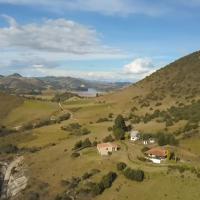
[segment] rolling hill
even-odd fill
[[[112,103],[115,108],[115,113],[122,113],[133,122],[134,125],[143,131],[165,130],[168,129],[173,132],[179,128],[183,128],[185,126],[185,122],[181,125],[176,127],[176,124],[181,124],[184,120],[189,121],[184,116],[180,120],[174,121],[175,116],[174,112],[179,112],[180,116],[186,109],[189,114],[189,110],[193,110],[190,116],[193,115],[197,116],[199,122],[199,115],[198,111],[200,95],[200,51],[198,51],[179,59],[176,61],[168,65],[142,80],[124,89],[104,96],[99,98],[100,99],[107,102]],[[168,116],[171,122],[168,124],[173,124],[175,125],[167,128],[164,125],[161,126],[162,123],[157,123],[159,120],[166,123],[166,116]],[[165,117],[155,117],[157,113],[156,112],[162,113]],[[134,122],[138,121],[138,123]]]
[[[48,88],[50,88],[54,90],[65,90],[69,91],[74,90],[78,90],[82,84],[86,89],[89,88],[93,88],[97,90],[106,91],[110,91],[115,90],[121,88],[130,84],[129,82],[111,82],[91,81],[77,78],[69,77],[23,77],[19,74],[16,73],[8,76],[0,76],[0,91],[4,91],[15,94],[40,94],[40,93]]]

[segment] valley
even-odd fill
[[[101,200],[106,199],[117,200],[136,199],[145,200],[149,199],[170,200],[196,200],[200,195],[200,155],[199,151],[200,137],[200,52],[195,52],[171,64],[140,81],[127,87],[106,94],[93,97],[86,97],[72,96],[67,93],[56,96],[52,95],[40,94],[41,99],[34,95],[28,96],[17,96],[0,93],[0,122],[1,126],[0,147],[0,160],[10,162],[20,155],[24,157],[26,176],[28,180],[26,188],[22,190],[12,197],[13,200],[54,200],[75,199],[79,200],[90,199]],[[144,152],[155,147],[162,148],[173,153],[175,157],[168,157],[159,164],[152,163]],[[100,156],[96,146],[105,142],[110,142],[118,145],[119,149],[106,156]],[[144,179],[140,181],[131,180],[125,172],[128,168],[144,171]],[[110,171],[118,175],[109,186],[97,191],[101,182]],[[123,137],[119,139],[116,129],[116,120],[120,114],[123,118],[126,128]],[[141,135],[136,142],[130,139],[130,132],[136,129]],[[116,168],[120,161],[128,166],[122,172]],[[152,144],[148,143],[151,138],[155,140]],[[92,174],[87,177],[85,173]],[[90,185],[96,185],[95,189]],[[171,138],[166,140],[165,136]],[[144,141],[149,141],[145,145]]]

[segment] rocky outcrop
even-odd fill
[[[3,170],[5,171],[4,172],[3,181],[1,189],[1,199],[4,200],[5,200],[18,194],[21,190],[25,189],[28,181],[27,177],[25,175],[25,169],[22,156],[20,156],[6,166],[7,165],[3,165],[7,168]]]

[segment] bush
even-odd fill
[[[104,189],[108,188],[112,186],[112,182],[113,183],[117,176],[118,175],[114,172],[109,172],[107,175],[103,176],[103,177],[101,181],[102,186],[103,184]]]
[[[96,122],[96,123],[100,123],[109,121],[109,119],[107,118],[99,118]]]
[[[125,122],[125,120],[122,115],[118,115],[115,120],[114,128],[115,127],[114,129],[122,129],[120,130],[126,131],[127,129]]]
[[[122,162],[118,162],[120,163],[117,163],[117,170],[122,171],[126,168],[127,164],[126,166],[126,163]]]
[[[71,155],[72,158],[76,158],[80,156],[80,153],[75,152],[74,151]]]
[[[76,142],[73,149],[74,150],[78,149],[82,147],[82,141],[81,140],[77,142]]]
[[[12,154],[13,153],[18,153],[19,149],[18,147],[12,144],[7,144],[9,145],[5,145],[1,147],[0,148],[0,153]]]
[[[106,136],[103,140],[103,142],[113,142],[114,140],[112,136],[110,135]]]
[[[89,138],[86,138],[82,143],[82,147],[85,148],[93,146],[92,145],[91,140],[90,142]]]
[[[92,145],[91,140],[90,142],[89,138],[87,138],[83,141],[81,140],[75,143],[73,150],[83,149],[84,148],[91,147]]]
[[[109,132],[113,130],[113,128],[112,127],[108,127],[108,130]]]
[[[166,134],[160,133],[156,136],[158,137],[158,142],[159,146],[163,146],[168,144],[171,145],[178,145],[178,140],[176,140],[176,138],[171,134]]]
[[[115,137],[115,139],[119,140],[123,140],[125,137],[125,131],[123,129],[119,128],[117,128],[115,127],[113,131],[113,133]]]
[[[90,134],[92,132],[86,128],[81,128],[82,126],[80,124],[76,123],[72,123],[67,126],[62,126],[61,129],[67,131],[71,132],[70,133],[70,134],[78,136]]]
[[[93,174],[87,172],[83,174],[82,179],[85,180],[91,177],[92,175]]]
[[[112,185],[112,184],[117,177],[117,174],[113,172],[109,172],[107,175],[103,176],[100,182],[95,184],[94,183],[91,189],[93,195],[96,196],[100,194],[106,189],[111,187]]]
[[[124,170],[124,176],[129,179],[132,180],[134,180],[140,182],[144,180],[144,172],[141,170],[134,170],[130,168],[128,168]]]
[[[94,196],[100,195],[104,190],[104,188],[102,184],[101,183],[97,183],[95,184],[94,184],[91,191]]]
[[[109,113],[108,117],[111,118],[113,117],[113,113]]]

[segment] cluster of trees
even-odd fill
[[[158,109],[157,109],[151,114],[147,113],[143,116],[138,116],[132,113],[130,113],[129,118],[130,119],[132,123],[136,123],[136,124],[141,122],[148,123],[148,122],[154,120],[152,119],[157,119],[157,122],[165,122],[166,126],[167,127],[171,126],[175,123],[181,120],[186,120],[189,122],[188,123],[185,128],[184,131],[189,131],[193,129],[197,129],[198,128],[198,124],[200,120],[200,100],[196,101],[194,101],[189,105],[180,104],[177,107],[173,106],[167,110],[165,111],[161,111]]]
[[[67,126],[62,126],[61,129],[66,131],[70,132],[71,135],[81,136],[82,135],[86,135],[91,133],[91,131],[86,128],[82,128],[82,126],[78,123],[72,123]]]
[[[103,193],[106,189],[111,187],[113,182],[114,182],[117,177],[117,175],[114,171],[113,173],[112,171],[103,176],[100,181],[96,183],[94,182],[88,182],[87,187],[88,188],[83,187],[79,187],[83,182],[92,176],[100,172],[100,170],[94,169],[90,171],[92,172],[87,172],[82,175],[82,177],[72,177],[71,179],[67,180],[62,180],[61,182],[62,186],[67,187],[67,190],[62,194],[56,196],[55,200],[63,200],[82,199],[90,199],[94,197]]]
[[[157,139],[159,146],[163,146],[168,144],[171,145],[178,145],[178,141],[175,137],[174,135],[170,134],[158,133],[157,135]]]
[[[141,169],[135,170],[130,168],[126,168],[123,172],[124,176],[128,179],[133,180],[138,182],[142,182],[144,179],[144,171],[140,170]]]
[[[56,94],[52,99],[51,101],[54,102],[62,102],[67,100],[73,97],[77,97],[82,98],[80,96],[74,93],[68,92],[67,92],[60,94]]]
[[[109,172],[109,173],[102,177],[101,181],[98,183],[96,183],[92,186],[91,191],[94,196],[101,195],[99,194],[103,193],[104,190],[111,187],[113,182],[114,182],[117,177],[117,174],[114,172]]]
[[[114,137],[113,139],[112,135],[109,135],[105,137],[105,139],[104,137],[102,141],[105,143],[108,142],[113,142],[114,141]]]
[[[73,150],[79,150],[93,146],[93,145],[89,139],[90,138],[86,138],[86,139],[82,141],[82,140],[79,141],[75,143],[74,148],[73,146]]]
[[[132,169],[128,167],[127,167],[126,163],[122,162],[118,162],[120,163],[117,163],[117,170],[122,171],[123,175],[128,179],[133,180],[138,182],[142,182],[144,179],[144,171],[143,171],[139,169],[138,170]]]
[[[125,132],[127,131],[127,127],[125,121],[125,120],[122,115],[118,115],[115,120],[114,122],[113,131],[113,132],[115,139],[119,140],[123,140],[125,137]]]
[[[30,122],[23,125],[22,128],[24,130],[28,130],[36,128],[40,128],[41,127],[50,125],[62,122],[63,121],[70,119],[70,115],[71,117],[70,113],[66,113],[64,114],[59,116],[54,119],[48,118],[41,119],[34,122]]]

